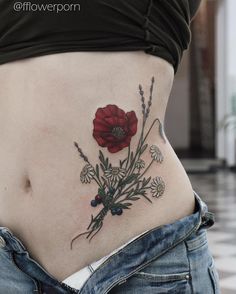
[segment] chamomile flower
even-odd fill
[[[126,170],[122,168],[118,167],[112,167],[108,169],[104,172],[106,178],[110,179],[112,181],[118,181],[123,178],[126,174]]]
[[[164,160],[162,159],[164,159],[162,154],[160,150],[156,145],[152,145],[150,148],[150,151],[149,149],[152,158],[156,161],[160,163]]]
[[[164,193],[165,189],[165,184],[161,177],[155,177],[152,181],[151,186],[151,190],[152,196],[157,198],[161,196]]]
[[[89,164],[89,163],[85,165],[82,170],[80,174],[80,179],[82,183],[90,183],[93,178],[95,174],[94,168],[93,168],[91,164]]]

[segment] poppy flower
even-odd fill
[[[106,107],[97,109],[93,123],[94,127],[93,132],[93,136],[97,142],[101,147],[107,147],[108,151],[112,153],[115,153],[130,145],[131,139],[137,132],[137,125],[138,121],[136,115],[134,111],[126,112],[115,105],[107,105]]]

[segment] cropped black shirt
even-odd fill
[[[142,50],[146,53],[161,57],[173,65],[175,73],[181,60],[183,52],[188,46],[191,39],[190,23],[200,3],[200,0],[69,0],[33,0],[29,1],[19,0],[0,0],[0,64],[24,58],[62,52],[77,51],[123,51]]]

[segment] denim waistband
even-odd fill
[[[78,293],[83,294],[89,293],[92,294],[107,294],[114,286],[122,284],[128,278],[154,260],[168,251],[187,238],[195,231],[203,227],[208,228],[212,226],[215,222],[214,213],[208,211],[208,206],[195,191],[193,191],[195,196],[196,212],[181,219],[173,223],[156,227],[150,230],[133,241],[105,261],[90,277],[84,284]]]
[[[83,285],[81,289],[77,290],[70,287],[62,282],[57,281],[51,276],[38,264],[31,259],[29,257],[27,250],[20,240],[6,227],[0,227],[0,234],[6,242],[4,250],[14,251],[20,254],[22,253],[27,255],[30,260],[41,269],[40,279],[50,284],[63,289],[67,289],[68,292],[84,294],[105,294],[116,285],[120,284],[135,272],[140,270],[157,257],[162,255],[169,250],[187,238],[195,231],[202,227],[206,228],[211,227],[214,223],[214,213],[208,211],[208,206],[195,191],[193,191],[195,196],[196,212],[181,219],[173,223],[156,227],[148,231],[128,244],[111,256],[95,270],[87,281]],[[149,251],[144,254],[141,252],[147,250]],[[138,263],[136,257],[139,253]],[[125,263],[129,260],[128,264]],[[127,265],[124,267],[124,263]]]

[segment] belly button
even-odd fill
[[[28,194],[29,190],[30,192],[32,188],[31,184],[30,179],[26,178],[28,179],[25,180],[24,189]]]

